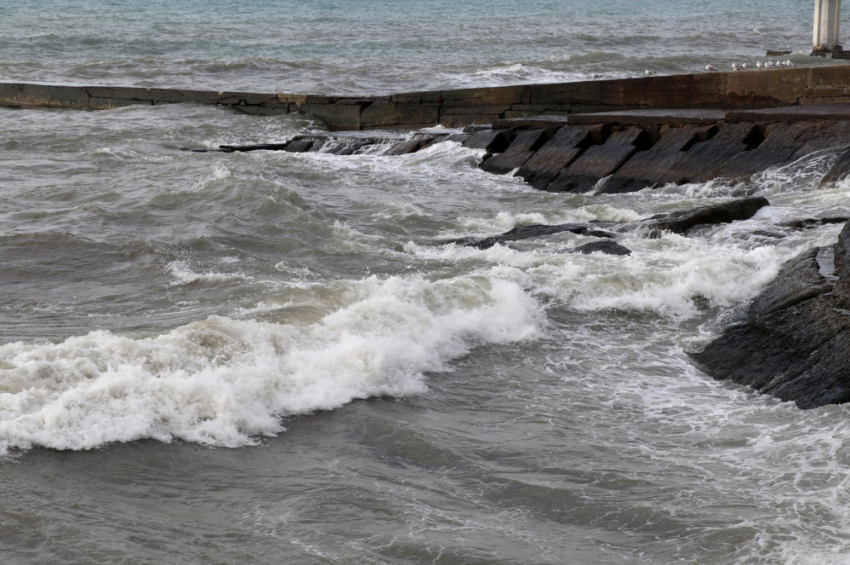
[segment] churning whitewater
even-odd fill
[[[513,175],[492,175],[477,168],[484,153],[447,141],[401,157],[385,155],[381,146],[357,155],[285,152],[193,153],[180,148],[282,142],[301,134],[326,133],[322,124],[302,116],[252,117],[221,108],[177,105],[129,107],[98,112],[0,109],[0,563],[422,564],[745,565],[843,565],[850,562],[850,408],[832,405],[809,411],[707,376],[688,357],[736,321],[787,260],[812,247],[834,244],[840,224],[793,228],[798,219],[850,216],[850,181],[819,186],[838,154],[825,150],[744,181],[673,185],[627,194],[555,194],[535,190]],[[790,47],[796,65],[810,64],[811,4],[794,1],[587,1],[351,2],[266,0],[244,4],[36,0],[20,6],[0,6],[0,80],[335,94],[355,94],[689,72],[763,59],[765,49]],[[623,223],[747,196],[764,196],[770,203],[749,220],[649,238],[638,230],[616,234],[631,256],[572,253],[589,238],[567,232],[479,249],[448,242],[500,234],[519,226],[593,221]]]

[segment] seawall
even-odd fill
[[[677,109],[739,109],[850,102],[850,69],[850,65],[733,72],[710,72],[688,75],[654,76],[626,79],[477,88],[355,97],[128,87],[54,85],[21,83],[0,83],[0,107],[106,109],[136,104],[151,105],[174,103],[189,103],[227,106],[251,114],[272,115],[296,113],[310,115],[324,121],[330,130],[413,129],[441,124],[450,127],[492,123],[496,120],[542,115],[558,115],[654,108]]]

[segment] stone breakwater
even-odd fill
[[[77,86],[13,83],[0,83],[0,106],[94,109],[106,109],[135,104],[195,103],[228,106],[240,111],[261,115],[306,114],[323,120],[330,130],[413,129],[441,124],[447,127],[487,124],[499,119],[545,115],[560,115],[653,108],[713,108],[718,109],[757,108],[842,102],[850,103],[850,66],[819,67],[754,71],[724,72],[549,84],[540,84],[391,94],[378,96],[338,96],[190,90],[135,87]]]

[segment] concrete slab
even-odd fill
[[[563,127],[530,158],[520,167],[518,174],[534,187],[540,189],[545,189],[561,170],[571,164],[584,150],[587,146],[594,142],[599,143],[602,138],[603,125],[599,124],[590,126]]]
[[[481,163],[480,168],[486,171],[497,174],[506,174],[513,170],[523,166],[550,137],[552,132],[540,129],[542,130],[529,130],[521,131],[504,153],[497,154]]]
[[[850,121],[850,104],[813,104],[811,105],[801,105],[749,110],[737,110],[726,112],[726,121],[735,122],[794,122],[817,121]]]
[[[568,115],[568,124],[573,125],[598,124],[602,123],[624,125],[622,126],[701,125],[713,124],[725,119],[726,114],[725,110],[705,109],[643,109],[613,112],[574,114]]]
[[[673,164],[681,157],[682,153],[698,141],[705,141],[711,134],[711,130],[716,126],[684,126],[677,128],[670,128],[662,133],[661,140],[648,150],[635,153],[622,167],[609,178],[600,189],[600,193],[621,193],[638,191],[646,187],[657,185],[662,179]]]
[[[613,132],[603,144],[590,147],[570,165],[561,171],[545,190],[552,192],[566,192],[583,193],[591,191],[600,179],[612,174],[637,152],[641,145],[647,142],[644,130],[636,127]]]
[[[561,127],[568,124],[568,116],[564,115],[544,115],[542,116],[520,117],[495,120],[492,125],[492,129],[508,129],[512,128],[524,130],[531,129],[540,129],[552,127]]]

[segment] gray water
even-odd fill
[[[848,183],[816,188],[836,155],[822,152],[744,182],[673,186],[626,195],[542,194],[515,178],[490,175],[476,168],[482,153],[445,142],[408,156],[265,153],[190,154],[179,147],[279,141],[323,127],[305,118],[246,116],[215,108],[175,105],[92,112],[0,109],[0,489],[0,563],[340,563],[817,564],[850,562],[848,408],[833,406],[807,411],[707,377],[687,358],[734,320],[787,259],[813,245],[832,244],[841,225],[798,232],[775,226],[784,220],[850,214]],[[697,70],[705,62],[753,59],[777,44],[806,48],[811,26],[784,24],[810,9],[805,2],[772,2],[773,16],[751,23],[768,3],[743,6],[717,1],[688,6],[683,3],[464,3],[450,19],[442,2],[256,3],[247,6],[43,2],[21,7],[0,6],[2,79],[329,92],[358,92],[578,78],[604,66],[612,75]],[[448,238],[497,234],[518,225],[592,220],[627,221],[743,195],[764,195],[772,203],[751,220],[653,240],[626,234],[630,257],[562,253],[587,239],[570,233],[481,250],[444,244]],[[682,21],[694,30],[690,40],[667,52],[672,32]],[[632,52],[594,44],[615,27]],[[721,25],[704,25],[698,11],[716,13]],[[641,32],[656,5],[652,37]],[[494,32],[503,29],[523,31],[515,40]]]

